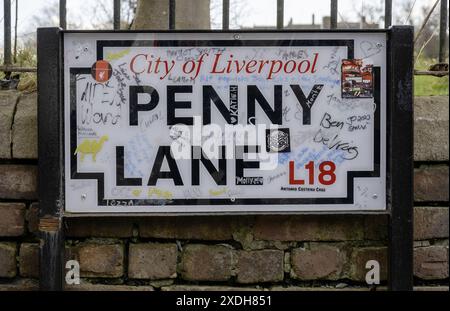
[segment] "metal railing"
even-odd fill
[[[36,72],[36,67],[25,67],[15,66],[12,64],[11,43],[11,0],[3,0],[4,4],[4,63],[0,67],[0,71],[5,72],[5,76],[9,77],[12,72]],[[446,42],[447,36],[447,0],[440,0],[439,47],[439,62],[444,64],[447,46]],[[222,30],[229,30],[230,14],[230,0],[222,0]],[[338,0],[330,0],[330,29],[338,29]],[[121,0],[113,0],[113,30],[120,30],[120,14]],[[284,0],[277,0],[277,19],[276,28],[282,30],[284,27]],[[67,13],[66,6],[66,0],[59,0],[59,23],[61,28],[66,29],[67,27],[66,17]],[[168,28],[171,30],[175,29],[175,23],[176,17],[175,12],[176,0],[169,0],[169,9]],[[385,19],[384,28],[389,28],[392,24],[392,0],[385,0]],[[448,63],[446,70],[414,70],[415,75],[431,75],[440,77],[448,74]]]

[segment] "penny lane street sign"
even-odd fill
[[[340,211],[386,211],[386,56],[387,46],[386,33],[243,33],[235,36],[229,33],[65,33],[64,38],[64,122],[65,210],[70,213],[89,212],[141,212],[156,213]]]
[[[369,213],[387,215],[389,230],[389,287],[394,290],[412,290],[412,193],[413,151],[412,84],[413,28],[405,26],[381,30],[287,31],[246,32],[208,31],[201,32],[63,31],[57,28],[38,28],[38,81],[40,234],[41,289],[62,289],[64,261],[64,218],[75,217],[235,214],[326,213]]]

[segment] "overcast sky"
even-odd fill
[[[314,13],[316,23],[321,23],[322,17],[329,15],[330,7],[330,0],[285,0],[285,24],[292,18],[294,23],[307,24],[311,23],[312,17]],[[52,7],[57,14],[58,1],[56,0],[12,0],[12,26],[14,31],[14,15],[15,1],[19,3],[18,28],[19,38],[24,38],[24,36],[35,31],[36,24],[33,21],[33,16],[39,15],[43,7]],[[240,0],[241,3],[245,3],[244,8],[245,14],[239,19],[238,23],[243,26],[248,27],[256,25],[276,25],[276,0]],[[93,29],[92,20],[105,18],[105,14],[93,11],[98,0],[67,0],[68,23],[75,23],[80,25],[82,29]],[[384,0],[339,0],[339,22],[343,19],[347,21],[358,21],[358,13],[367,11],[367,5],[378,5],[381,9],[384,5]],[[422,6],[434,4],[435,0],[416,0],[412,13],[413,18],[421,15]],[[393,0],[393,12],[399,12],[403,3],[409,0]],[[0,45],[3,46],[3,5],[1,5],[0,10],[1,29],[0,34]],[[58,15],[55,14],[53,18],[47,19],[44,26],[53,26],[58,24]],[[112,16],[112,6],[113,0],[100,0],[104,4],[106,9]],[[406,17],[394,16],[394,24],[403,24]],[[222,0],[211,0],[213,7],[220,9]],[[211,15],[220,24],[220,13],[217,11]],[[438,12],[439,5],[436,11]]]

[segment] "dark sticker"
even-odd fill
[[[277,129],[267,129],[266,132],[266,151],[269,152],[290,152],[290,143],[289,128],[281,128]]]
[[[112,68],[108,61],[100,60],[96,62],[95,62],[91,68],[91,74],[94,79],[98,82],[105,82],[109,80],[111,78],[112,74]]]
[[[363,59],[343,59],[342,62],[342,75],[341,82],[342,90],[342,98],[373,98],[373,64],[363,66]]]
[[[263,177],[241,177],[237,176],[236,175],[235,180],[236,185],[263,185]]]
[[[236,85],[230,85],[229,88],[230,99],[229,100],[230,106],[229,104],[230,118],[230,124],[235,125],[239,124],[238,123],[238,86]]]

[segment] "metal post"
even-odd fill
[[[446,42],[447,32],[447,1],[445,0],[441,0],[440,15],[440,24],[439,45],[439,62],[441,63],[445,62],[446,56],[446,51],[447,47]]]
[[[389,28],[392,24],[392,0],[385,0],[385,28]]]
[[[283,29],[284,23],[284,0],[277,0],[277,29]]]
[[[223,3],[222,14],[222,29],[224,30],[228,30],[229,28],[229,16],[230,4],[230,0],[223,0],[222,5]]]
[[[389,68],[388,81],[389,89],[388,108],[390,139],[388,148],[390,149],[388,163],[390,175],[389,181],[388,204],[390,209],[389,226],[389,289],[397,291],[412,290],[413,286],[413,153],[413,54],[414,47],[413,38],[414,27],[410,26],[393,26],[389,32],[388,63]]]
[[[331,4],[330,21],[330,28],[332,29],[336,29],[337,27],[337,20],[338,4],[337,0],[331,0]]]
[[[4,0],[4,65],[6,66],[10,66],[11,64],[11,0]],[[10,73],[11,72],[5,72],[6,79],[9,79]]]
[[[59,14],[60,26],[62,29],[66,29],[67,28],[66,19],[66,0],[59,0]]]
[[[176,8],[175,0],[169,0],[169,28],[170,30],[174,30],[175,28],[175,20],[176,16],[175,12]]]
[[[39,171],[39,222],[40,244],[40,290],[63,290],[64,233],[62,229],[62,215],[64,207],[63,187],[64,183],[63,160],[63,120],[62,77],[63,73],[62,60],[62,41],[60,28],[37,28],[37,47],[38,69],[37,73],[38,89],[38,153],[39,161],[38,165]]]
[[[119,0],[114,0],[113,7],[113,26],[114,30],[120,30],[120,21],[121,5],[121,1]]]

